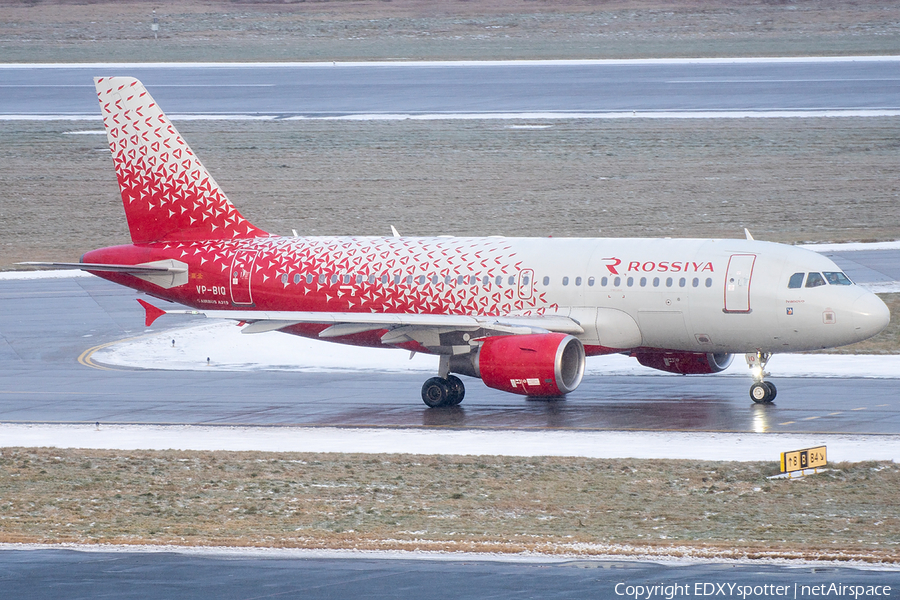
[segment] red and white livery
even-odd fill
[[[409,237],[277,237],[255,227],[234,207],[138,79],[124,77],[96,78],[96,87],[133,244],[88,251],[79,263],[39,263],[43,266],[79,268],[128,287],[191,307],[190,311],[163,311],[144,301],[148,324],[166,312],[185,312],[241,321],[246,333],[277,331],[347,344],[394,348],[439,355],[439,372],[422,386],[422,398],[431,407],[459,404],[465,394],[463,382],[452,373],[479,378],[490,387],[528,396],[558,396],[574,391],[582,380],[586,356],[626,352],[648,367],[684,374],[716,373],[730,365],[734,353],[746,354],[755,379],[750,392],[754,402],[772,402],[776,388],[765,379],[764,366],[771,354],[834,347],[869,338],[887,326],[890,312],[877,296],[851,282],[830,259],[800,248],[748,239],[608,239]]]

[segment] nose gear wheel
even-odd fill
[[[765,367],[772,354],[764,352],[746,353],[746,360],[750,368],[754,381],[750,388],[750,396],[753,401],[758,404],[771,404],[774,400],[777,394],[777,390],[774,384],[763,379],[771,373],[765,372]]]

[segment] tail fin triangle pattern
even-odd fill
[[[233,205],[138,79],[127,77],[95,78],[96,88],[131,236],[134,243],[215,240],[262,237],[269,235],[248,222]]]

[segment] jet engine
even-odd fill
[[[560,396],[575,390],[582,381],[585,364],[585,351],[580,341],[573,336],[559,333],[535,334],[499,336],[486,338],[476,353],[452,356],[450,363],[450,371],[481,378],[488,387],[518,394],[537,397],[549,397]]]
[[[633,354],[640,364],[652,368],[678,374],[710,374],[722,371],[731,365],[733,358],[733,354],[719,353],[701,353],[666,351],[657,352],[647,351],[640,351]]]

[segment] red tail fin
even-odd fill
[[[187,241],[257,237],[269,235],[248,222],[231,203],[139,81],[129,77],[95,78],[95,83],[133,243],[144,243],[160,241]]]

